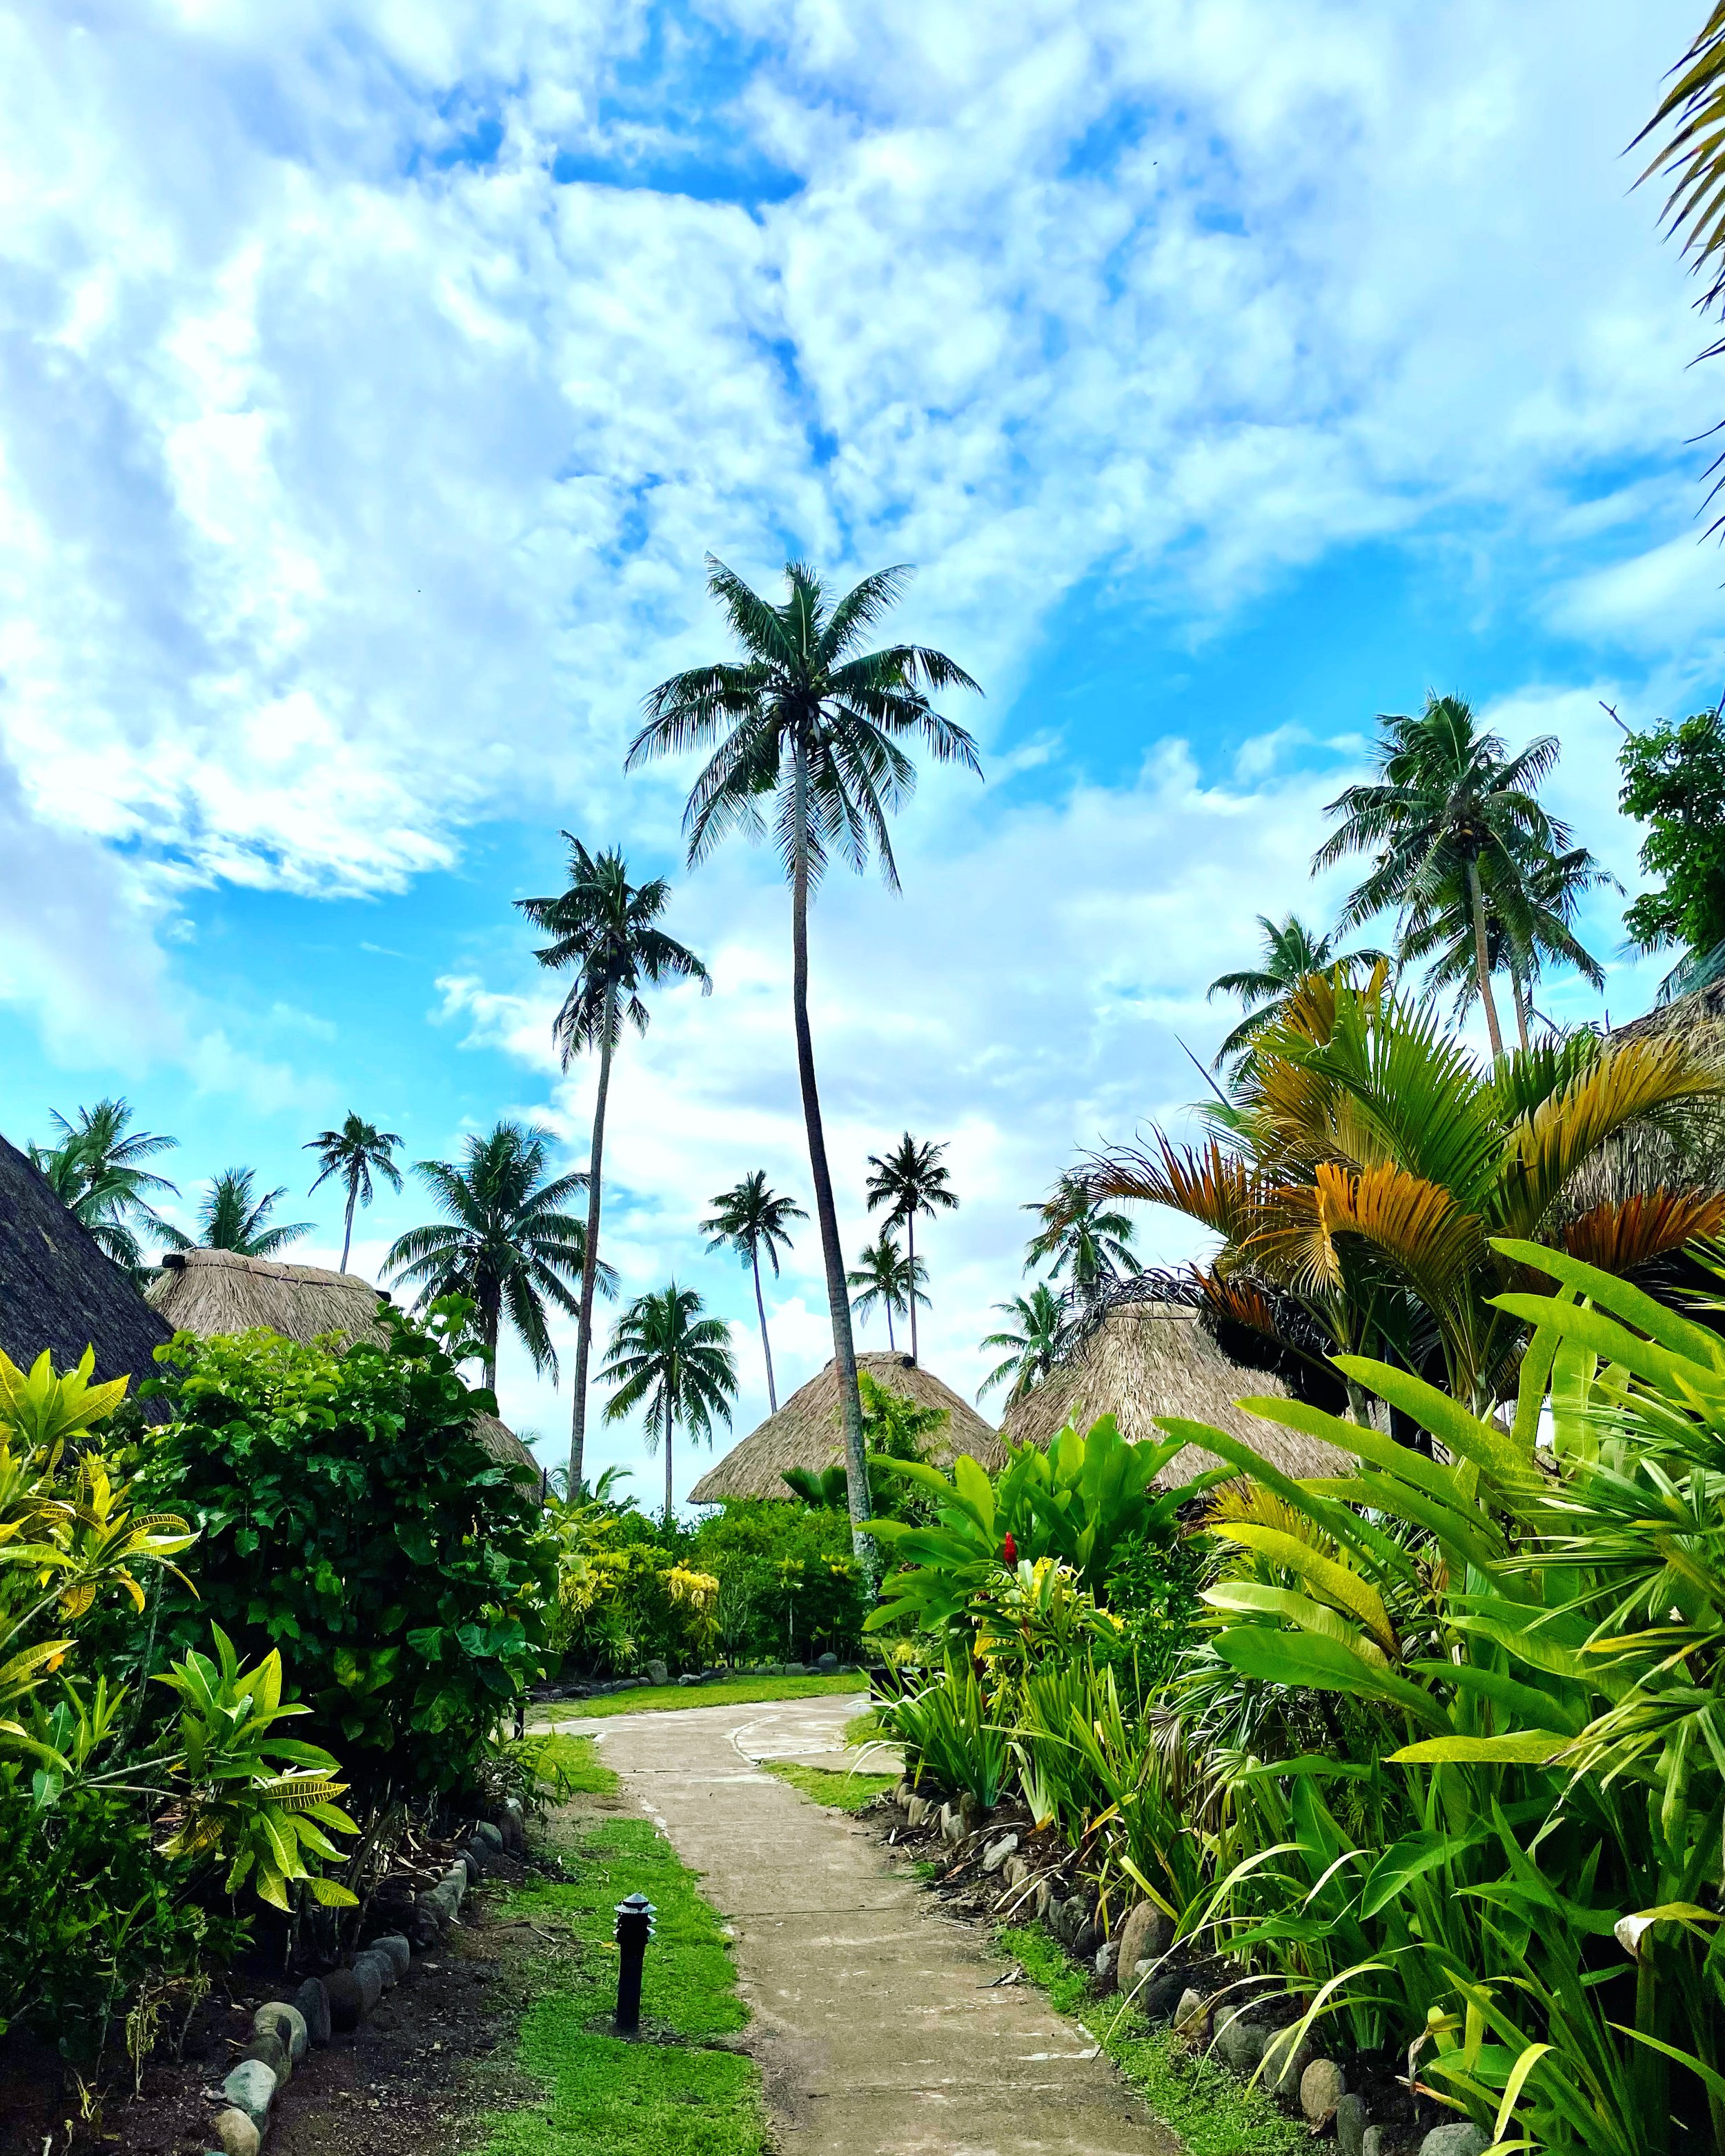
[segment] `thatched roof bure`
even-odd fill
[[[157,1373],[152,1349],[170,1337],[171,1328],[150,1306],[129,1276],[110,1260],[26,1156],[0,1137],[0,1347],[15,1364],[27,1369],[47,1349],[57,1370],[76,1366],[88,1347],[94,1349],[96,1378],[131,1378],[133,1386]],[[164,1412],[158,1404],[145,1404],[144,1412],[157,1418]]]
[[[1081,1429],[1110,1413],[1129,1443],[1164,1438],[1154,1419],[1163,1414],[1209,1424],[1252,1446],[1291,1478],[1346,1474],[1350,1465],[1339,1452],[1318,1440],[1254,1416],[1233,1404],[1242,1396],[1292,1397],[1286,1383],[1272,1374],[1240,1368],[1230,1360],[1188,1306],[1163,1302],[1119,1304],[1075,1356],[1007,1410],[1001,1435],[1014,1444],[1048,1445],[1069,1420]],[[1224,1463],[1189,1445],[1174,1456],[1159,1480],[1161,1486],[1172,1486]]]
[[[830,1363],[706,1473],[690,1492],[691,1503],[711,1504],[737,1498],[790,1498],[783,1471],[801,1467],[818,1473],[844,1460],[844,1440],[835,1365]],[[923,1407],[945,1409],[949,1419],[929,1445],[928,1458],[936,1465],[947,1466],[954,1452],[968,1452],[992,1472],[1005,1465],[1006,1454],[995,1432],[972,1405],[937,1378],[901,1353],[866,1353],[856,1356],[859,1374],[866,1373],[884,1388]]]
[[[199,1248],[165,1255],[162,1272],[150,1291],[150,1301],[173,1328],[207,1337],[263,1328],[304,1344],[333,1333],[352,1342],[367,1337],[381,1342],[388,1336],[377,1313],[388,1296],[360,1276],[256,1258],[227,1250]],[[540,1473],[539,1464],[530,1450],[499,1418],[481,1413],[474,1418],[473,1431],[496,1461]]]

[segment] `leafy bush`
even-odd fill
[[[96,1434],[120,1404],[126,1381],[93,1386],[89,1354],[77,1371],[56,1377],[45,1354],[26,1377],[0,1354],[0,2029],[19,2019],[54,2030],[74,2056],[99,2048],[110,2018],[145,1984],[155,1996],[196,1982],[202,1958],[230,1951],[245,1926],[221,1904],[246,1884],[280,1907],[299,1881],[322,1901],[352,1902],[347,1889],[319,1876],[319,1861],[341,1855],[327,1832],[352,1833],[328,1753],[277,1735],[275,1724],[301,1710],[283,1705],[279,1656],[245,1670],[218,1630],[214,1661],[192,1650],[163,1681],[180,1704],[141,1731],[143,1700],[130,1677],[149,1656],[149,1597],[187,1556],[194,1539],[183,1519],[140,1512],[121,1460],[105,1458]],[[107,1605],[120,1589],[129,1630]]]
[[[867,1604],[852,1551],[849,1515],[836,1510],[808,1508],[780,1500],[741,1499],[727,1502],[718,1514],[702,1522],[688,1539],[690,1560],[720,1582],[715,1614],[725,1649],[732,1660],[805,1660],[829,1650],[846,1658],[858,1651]]]
[[[457,1365],[470,1306],[454,1297],[434,1305],[427,1332],[384,1307],[388,1342],[299,1344],[264,1332],[203,1340],[182,1333],[159,1352],[174,1419],[151,1439],[141,1477],[155,1502],[184,1513],[201,1531],[196,1597],[183,1581],[164,1587],[159,1620],[162,1639],[183,1650],[213,1618],[251,1652],[290,1646],[293,1678],[311,1710],[313,1733],[341,1748],[357,1791],[370,1804],[391,1793],[423,1799],[470,1784],[491,1735],[544,1666],[545,1609],[553,1590],[553,1553],[540,1525],[537,1495],[491,1459],[472,1430],[473,1416],[495,1402],[463,1383]]]
[[[937,1500],[936,1521],[927,1527],[881,1520],[875,1532],[906,1568],[885,1581],[881,1606],[867,1620],[869,1631],[888,1630],[908,1620],[936,1630],[968,1630],[970,1604],[1000,1565],[1051,1557],[1070,1568],[1082,1587],[1100,1595],[1142,1544],[1173,1545],[1182,1507],[1230,1472],[1224,1469],[1159,1494],[1153,1486],[1185,1440],[1135,1445],[1123,1440],[1112,1416],[1104,1416],[1082,1435],[1069,1424],[1044,1451],[1034,1445],[1009,1448],[1009,1465],[993,1479],[968,1455],[955,1455],[951,1478],[925,1465],[900,1463],[893,1471]]]

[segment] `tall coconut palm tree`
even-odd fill
[[[1074,1300],[1086,1304],[1118,1278],[1140,1270],[1131,1247],[1134,1229],[1129,1216],[1106,1208],[1081,1171],[1064,1171],[1047,1199],[1024,1205],[1042,1224],[1026,1248],[1025,1270],[1045,1264],[1055,1279],[1065,1273]]]
[[[146,1230],[170,1241],[172,1236],[149,1201],[155,1194],[178,1196],[177,1187],[165,1178],[142,1168],[141,1163],[178,1146],[175,1137],[130,1130],[133,1111],[123,1097],[80,1107],[72,1121],[51,1110],[51,1119],[61,1132],[59,1144],[46,1148],[30,1144],[28,1156],[48,1179],[57,1194],[112,1261],[135,1273],[145,1269],[138,1235]]]
[[[732,831],[762,835],[762,800],[773,798],[774,839],[792,888],[793,1022],[843,1415],[854,1543],[865,1573],[873,1575],[865,1443],[844,1259],[824,1132],[808,1009],[808,913],[832,849],[860,873],[873,851],[890,889],[898,887],[887,817],[912,791],[916,773],[901,742],[918,738],[935,760],[981,771],[973,737],[932,708],[931,694],[978,685],[943,653],[909,644],[861,650],[863,638],[901,595],[909,572],[901,567],[875,572],[834,603],[813,568],[788,564],[786,600],[775,606],[710,556],[708,588],[720,603],[743,656],[684,672],[660,685],[645,701],[646,723],[631,745],[625,764],[711,746],[715,750],[694,785],[685,812],[691,865],[701,861]]]
[[[1481,877],[1486,903],[1488,971],[1509,973],[1521,1048],[1528,1049],[1532,990],[1548,966],[1571,968],[1597,989],[1604,989],[1604,968],[1576,937],[1573,925],[1580,899],[1594,888],[1622,886],[1583,846],[1537,858],[1522,868],[1520,890],[1508,915],[1493,903],[1495,886]],[[1465,882],[1459,873],[1447,879],[1438,897],[1412,910],[1398,939],[1404,963],[1430,963],[1425,983],[1430,990],[1454,992],[1457,1022],[1478,998],[1478,973],[1471,902]]]
[[[588,1209],[578,1320],[577,1361],[571,1426],[570,1487],[582,1485],[588,1375],[599,1251],[604,1129],[613,1060],[625,1022],[644,1034],[649,1019],[641,988],[680,979],[697,979],[710,993],[711,977],[695,954],[655,925],[668,901],[670,886],[663,878],[633,886],[620,850],[593,855],[581,841],[565,831],[569,850],[567,888],[557,896],[516,901],[519,910],[553,939],[535,954],[542,967],[573,970],[574,978],[554,1023],[553,1033],[565,1069],[576,1053],[597,1049],[599,1062],[587,1183]]]
[[[1038,1281],[1029,1296],[1019,1296],[993,1307],[1016,1322],[1016,1330],[1004,1329],[984,1337],[982,1347],[1005,1350],[1005,1358],[986,1377],[978,1390],[978,1397],[1011,1379],[1008,1405],[1019,1400],[1046,1377],[1058,1359],[1060,1336],[1066,1317],[1065,1306],[1045,1282]]]
[[[1376,780],[1348,788],[1325,811],[1343,820],[1313,858],[1314,873],[1357,853],[1372,856],[1372,870],[1344,904],[1339,927],[1349,929],[1385,911],[1399,910],[1405,922],[1442,901],[1445,889],[1458,880],[1466,895],[1481,1000],[1495,1058],[1504,1051],[1491,983],[1486,885],[1511,935],[1527,940],[1525,876],[1529,860],[1559,854],[1570,845],[1570,832],[1540,807],[1534,791],[1556,763],[1560,747],[1554,737],[1539,737],[1512,758],[1500,737],[1480,731],[1470,706],[1461,698],[1431,695],[1420,715],[1380,715]]]
[[[271,1219],[276,1205],[288,1193],[285,1185],[260,1194],[254,1191],[255,1171],[247,1166],[226,1169],[213,1178],[198,1204],[199,1232],[195,1240],[163,1223],[165,1233],[173,1247],[182,1250],[203,1248],[228,1250],[244,1256],[270,1258],[311,1232],[312,1223],[277,1224]]]
[[[1386,961],[1386,954],[1372,948],[1338,951],[1335,935],[1313,932],[1291,911],[1280,925],[1263,915],[1256,916],[1264,937],[1256,967],[1220,975],[1209,985],[1207,1001],[1222,993],[1238,998],[1245,1007],[1245,1015],[1224,1040],[1213,1062],[1213,1070],[1247,1054],[1254,1040],[1284,1012],[1290,995],[1309,975],[1340,967],[1349,975]]]
[[[950,1173],[942,1162],[947,1144],[916,1140],[906,1131],[896,1147],[884,1156],[869,1156],[868,1165],[871,1172],[866,1183],[868,1210],[886,1206],[886,1225],[903,1224],[906,1232],[908,1259],[912,1276],[921,1279],[915,1250],[915,1224],[919,1213],[932,1218],[937,1210],[955,1210],[961,1201],[950,1187]],[[912,1362],[919,1361],[916,1306],[917,1298],[912,1296],[910,1305]]]
[[[720,1318],[701,1316],[701,1297],[670,1282],[662,1291],[641,1295],[622,1313],[614,1328],[601,1381],[617,1387],[605,1407],[607,1422],[620,1420],[644,1402],[649,1447],[662,1440],[665,1456],[666,1523],[674,1517],[673,1440],[679,1422],[699,1439],[710,1440],[715,1418],[730,1424],[737,1378],[728,1326]]]
[[[314,1150],[319,1156],[320,1171],[309,1191],[313,1194],[326,1179],[336,1176],[347,1189],[340,1270],[347,1271],[355,1211],[359,1204],[369,1207],[374,1199],[373,1173],[399,1193],[403,1179],[393,1160],[393,1150],[403,1142],[398,1134],[382,1131],[350,1111],[340,1129],[326,1129],[301,1149]]]
[[[700,1225],[709,1239],[709,1250],[732,1250],[752,1270],[765,1362],[770,1412],[777,1413],[776,1389],[762,1285],[760,1261],[763,1250],[777,1278],[779,1271],[779,1250],[791,1248],[788,1223],[807,1219],[806,1214],[791,1198],[773,1193],[768,1185],[765,1170],[756,1170],[729,1190],[711,1199],[716,1212]]]
[[[427,1160],[415,1163],[415,1173],[439,1199],[444,1219],[408,1231],[393,1244],[385,1260],[395,1280],[420,1286],[420,1307],[444,1295],[462,1294],[477,1305],[484,1354],[485,1384],[495,1392],[500,1330],[506,1317],[528,1353],[536,1370],[557,1374],[557,1359],[549,1337],[547,1302],[574,1317],[580,1305],[569,1283],[582,1276],[585,1236],[583,1224],[563,1209],[588,1180],[580,1171],[547,1178],[545,1168],[555,1137],[548,1132],[503,1119],[489,1133],[468,1138],[461,1161]],[[599,1268],[600,1291],[614,1294],[615,1273]]]
[[[883,1228],[875,1243],[864,1246],[857,1267],[846,1274],[848,1286],[860,1291],[852,1300],[853,1313],[865,1322],[877,1307],[884,1307],[889,1337],[889,1352],[896,1352],[893,1323],[894,1315],[903,1316],[920,1301],[926,1307],[929,1298],[921,1291],[927,1271],[922,1260],[910,1258],[899,1246],[888,1229]]]

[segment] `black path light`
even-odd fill
[[[656,1908],[638,1891],[615,1906],[615,1938],[619,1953],[618,1989],[614,2026],[618,2035],[634,2035],[639,2030],[643,1964],[646,1943],[654,1934]]]

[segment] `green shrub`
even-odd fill
[[[50,2030],[80,2062],[100,2051],[112,2017],[136,1994],[143,2030],[176,1994],[196,1995],[205,1957],[228,1953],[247,1928],[231,1898],[245,1886],[281,1908],[297,1882],[327,1902],[352,1902],[347,1889],[319,1876],[319,1861],[341,1856],[328,1834],[352,1832],[328,1753],[275,1734],[275,1725],[299,1711],[283,1703],[279,1656],[246,1669],[218,1630],[213,1659],[192,1650],[162,1680],[178,1702],[142,1732],[136,1676],[150,1655],[150,1596],[196,1555],[187,1522],[140,1507],[122,1454],[103,1455],[126,1380],[94,1386],[89,1353],[78,1370],[56,1376],[45,1353],[26,1376],[0,1354],[0,2032],[17,2020]]]
[[[701,1522],[687,1541],[690,1561],[720,1581],[717,1616],[721,1640],[732,1660],[806,1660],[828,1650],[848,1659],[858,1651],[867,1604],[852,1551],[849,1514],[778,1500],[739,1499],[727,1502],[717,1515]]]
[[[188,1647],[215,1620],[250,1652],[287,1649],[293,1684],[311,1710],[311,1734],[340,1751],[357,1792],[369,1804],[392,1793],[423,1799],[471,1784],[492,1734],[544,1666],[545,1613],[553,1589],[553,1551],[541,1527],[537,1495],[491,1459],[471,1430],[475,1414],[494,1399],[464,1383],[457,1366],[469,1306],[455,1299],[434,1306],[428,1332],[384,1308],[388,1342],[299,1344],[264,1332],[203,1340],[182,1333],[159,1353],[174,1419],[149,1441],[141,1479],[155,1503],[186,1515],[201,1532],[195,1586],[170,1582],[161,1596],[160,1637],[173,1647]]]

